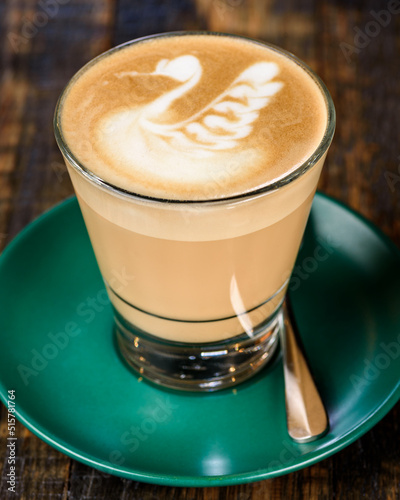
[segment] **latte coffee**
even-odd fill
[[[274,47],[237,36],[203,33],[171,33],[129,42],[94,59],[73,78],[61,97],[56,114],[56,136],[66,161],[102,275],[115,311],[117,325],[130,342],[155,341],[188,345],[227,342],[231,339],[257,338],[267,331],[276,335],[271,323],[279,312],[297,254],[325,156],[333,134],[334,120],[329,94],[316,76],[294,57]],[[114,276],[123,272],[125,279],[117,283]]]

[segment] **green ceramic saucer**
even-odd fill
[[[0,257],[0,386],[2,400],[6,401],[8,390],[15,389],[17,416],[26,427],[52,446],[75,459],[109,473],[145,482],[181,486],[203,486],[236,484],[259,480],[287,473],[312,464],[338,451],[365,433],[382,418],[399,399],[400,321],[400,254],[394,245],[376,228],[349,209],[322,195],[317,195],[290,286],[293,305],[307,354],[329,414],[331,426],[329,433],[313,444],[292,443],[286,431],[282,369],[280,356],[256,377],[236,388],[211,394],[181,393],[158,388],[134,375],[118,356],[113,340],[111,311],[76,200],[70,199],[46,213],[17,236]]]

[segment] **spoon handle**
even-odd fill
[[[285,394],[287,421],[288,433],[293,440],[300,443],[304,443],[313,441],[319,438],[328,430],[329,424],[327,414],[309,369],[305,358],[297,340],[295,323],[285,300],[283,307],[283,328],[281,328],[281,337],[284,366]]]

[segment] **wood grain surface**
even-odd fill
[[[244,34],[274,43],[294,53],[309,64],[324,80],[331,92],[337,108],[337,132],[318,188],[356,209],[381,228],[396,244],[400,246],[400,2],[309,0],[44,0],[1,0],[0,5],[0,250],[34,218],[71,194],[73,190],[53,137],[52,117],[57,98],[70,77],[87,61],[112,46],[140,36],[164,31],[197,29],[216,30]],[[313,466],[283,477],[240,486],[203,489],[161,487],[126,480],[104,474],[71,459],[50,447],[17,423],[17,494],[8,492],[6,481],[6,411],[2,405],[0,435],[1,499],[68,499],[209,500],[224,499],[247,500],[278,499],[400,499],[400,450],[399,427],[400,406],[398,404],[378,425],[351,446]]]

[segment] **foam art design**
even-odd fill
[[[226,89],[201,109],[186,119],[171,123],[173,113],[169,113],[174,102],[197,87],[201,94],[203,68],[198,58],[192,55],[184,55],[170,60],[161,59],[152,73],[122,72],[118,74],[118,78],[139,78],[144,75],[156,78],[167,77],[175,81],[177,85],[145,105],[140,104],[134,108],[120,110],[109,115],[101,120],[99,128],[99,138],[103,148],[115,157],[115,152],[124,165],[134,164],[135,168],[143,166],[155,173],[163,169],[163,176],[179,178],[183,175],[200,181],[210,177],[210,169],[226,164],[228,156],[235,162],[233,156],[239,152],[243,153],[243,140],[251,134],[261,109],[267,106],[273,96],[283,87],[283,83],[273,80],[279,73],[278,64],[271,62],[258,62],[251,65],[240,73],[229,85]],[[182,163],[182,157],[189,156],[198,160],[206,158],[212,162],[200,169],[191,168],[191,173]],[[255,159],[256,153],[247,151],[247,157]],[[162,169],[160,162],[168,167]]]

